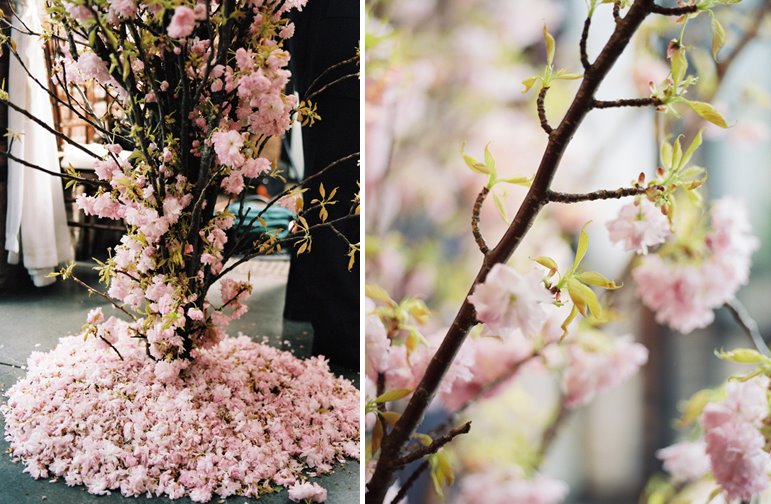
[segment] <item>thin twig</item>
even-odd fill
[[[600,109],[622,107],[634,107],[657,106],[661,105],[662,101],[656,97],[649,97],[647,98],[621,99],[617,100],[594,100],[592,106],[593,108]]]
[[[612,12],[614,20],[616,24],[620,23],[622,18],[621,17],[620,13],[621,5],[620,0],[616,0],[613,5]]]
[[[771,357],[771,352],[762,335],[759,330],[757,323],[751,316],[742,303],[735,298],[725,303],[725,307],[732,315],[735,321],[739,324],[742,329],[750,338],[758,351],[766,356]]]
[[[403,500],[407,495],[410,488],[411,488],[421,475],[421,474],[427,470],[429,466],[429,460],[424,460],[410,475],[405,481],[390,504],[397,504]]]
[[[474,238],[481,252],[485,255],[490,251],[483,237],[479,228],[480,218],[480,213],[483,203],[490,191],[485,185],[476,198],[472,213],[471,225]]]
[[[74,180],[85,184],[89,184],[97,186],[109,187],[109,183],[93,179],[88,179],[59,172],[55,172],[29,162],[15,156],[7,152],[0,151],[0,157],[5,157],[27,167],[40,171],[49,175],[67,180]]]
[[[663,192],[665,187],[657,185],[652,186],[643,186],[627,188],[621,188],[614,190],[599,190],[587,193],[566,193],[556,192],[551,190],[547,191],[547,198],[549,202],[564,203],[573,203],[585,201],[589,201],[615,199],[645,194],[650,191]]]
[[[546,115],[544,101],[545,103],[545,97],[549,89],[549,88],[545,86],[540,89],[537,99],[537,109],[538,115],[540,122],[541,127],[546,133],[550,135],[554,129],[549,125]]]
[[[329,88],[337,84],[346,80],[354,77],[358,78],[360,74],[358,71],[354,73],[347,74],[332,81],[313,92],[308,94],[304,98],[304,100],[310,100],[317,96]]]
[[[91,293],[96,294],[108,301],[113,306],[127,315],[135,322],[137,322],[136,316],[131,313],[122,306],[118,304],[109,296],[103,292],[90,286],[72,274],[70,277],[77,283],[88,290]]]
[[[339,62],[328,67],[323,71],[308,85],[306,89],[306,94],[326,75],[330,72],[336,69],[349,63],[353,63],[359,60],[358,54],[352,57]]]
[[[439,437],[435,438],[429,445],[422,445],[417,449],[401,457],[394,462],[399,467],[403,467],[422,458],[427,455],[435,453],[442,447],[450,442],[456,437],[462,434],[470,432],[471,422],[469,421],[459,426],[452,429]]]

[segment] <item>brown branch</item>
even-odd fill
[[[98,186],[109,187],[109,183],[102,181],[92,179],[88,179],[59,172],[55,172],[29,162],[15,156],[7,152],[0,151],[0,157],[5,157],[22,165],[42,172],[52,176],[67,180],[74,180],[83,183]]]
[[[744,332],[749,336],[757,350],[766,356],[771,357],[771,352],[758,328],[757,322],[753,319],[744,306],[738,299],[734,298],[724,304],[725,308],[730,312],[734,319]]]
[[[651,190],[660,192],[664,190],[664,186],[657,186],[643,187],[620,188],[615,190],[599,190],[587,193],[564,193],[548,190],[546,196],[549,202],[562,203],[573,203],[585,201],[589,201],[613,199],[618,199],[626,197],[645,194]]]
[[[694,13],[698,11],[698,6],[694,4],[680,7],[665,7],[652,3],[650,12],[652,13],[669,16],[679,16]]]
[[[504,262],[509,259],[520,243],[547,200],[546,196],[566,148],[587,113],[591,110],[595,92],[640,25],[649,14],[652,4],[652,0],[636,0],[626,15],[619,23],[582,81],[573,101],[559,125],[549,136],[549,140],[533,182],[513,221],[498,243],[485,258],[468,294],[473,293],[475,286],[483,282],[493,265]],[[369,484],[365,499],[368,504],[382,503],[386,492],[394,479],[398,467],[393,464],[403,447],[417,427],[446,373],[476,320],[475,309],[466,297],[446,335],[430,362],[402,415],[390,433],[383,440],[380,457]]]
[[[328,67],[323,71],[308,85],[306,89],[306,93],[312,89],[322,78],[330,72],[334,70],[347,64],[356,62],[359,58],[358,56],[354,56],[347,59],[343,60]]]
[[[441,436],[436,438],[428,445],[422,445],[417,449],[396,460],[395,464],[401,467],[405,466],[422,458],[427,455],[435,453],[441,448],[450,442],[456,437],[469,432],[472,423],[469,421],[462,425],[451,429]]]
[[[28,118],[50,133],[57,137],[62,139],[67,143],[71,145],[95,159],[102,160],[102,158],[75,141],[65,134],[56,130],[40,119],[36,117],[31,113],[8,100],[4,102],[7,106]]]
[[[490,251],[483,237],[479,228],[480,218],[480,213],[483,203],[490,191],[485,185],[478,195],[475,201],[472,213],[471,226],[473,235],[478,246],[481,252],[485,255]]]
[[[103,336],[99,335],[98,337],[106,344],[117,354],[121,361],[125,360],[124,359],[121,354],[115,346],[105,338]]]
[[[429,465],[429,460],[424,460],[410,475],[405,481],[394,498],[390,504],[397,504],[403,500],[406,497],[409,490],[414,484],[423,472],[428,469]]]
[[[553,132],[553,128],[549,124],[546,115],[544,101],[545,103],[545,97],[549,89],[548,87],[542,87],[538,95],[537,100],[537,110],[540,123],[542,129],[549,135]]]
[[[621,22],[621,17],[620,13],[621,5],[620,0],[616,0],[613,5],[613,6],[612,12],[614,20],[617,24]]]
[[[634,107],[657,106],[661,105],[662,101],[656,97],[650,97],[646,98],[622,99],[609,101],[607,100],[594,100],[592,106],[593,108],[600,109],[622,107]]]
[[[580,59],[583,67],[585,71],[591,67],[591,63],[589,61],[587,51],[587,47],[588,35],[591,23],[591,17],[587,16],[584,23],[579,44],[580,54]]]

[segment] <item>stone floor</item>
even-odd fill
[[[11,288],[0,295],[0,400],[5,401],[4,392],[25,372],[21,368],[30,352],[50,349],[55,346],[59,337],[79,332],[88,309],[108,304],[102,298],[90,296],[74,282],[61,282],[38,290],[27,283],[23,275],[18,275]],[[250,312],[242,319],[232,323],[230,333],[236,335],[239,331],[254,337],[268,336],[271,345],[287,347],[296,355],[302,357],[310,355],[312,331],[308,324],[284,321],[282,317],[288,262],[280,258],[252,262],[235,271],[239,275],[250,273],[254,291],[249,301]],[[109,496],[95,496],[87,493],[82,486],[68,488],[63,481],[34,480],[22,471],[24,466],[13,462],[7,453],[8,445],[4,438],[0,444],[0,504],[26,504],[49,502],[54,504],[93,503],[103,504],[133,501],[115,492]],[[350,460],[333,473],[313,480],[328,489],[328,503],[343,504],[359,502],[359,462]],[[276,504],[289,502],[286,491],[265,496],[257,501],[240,497],[226,499],[232,503],[258,502],[262,504]],[[85,264],[76,274],[96,286],[97,279]],[[332,369],[337,373],[359,385],[358,371]],[[139,499],[143,501],[184,503],[193,502],[185,498],[174,501],[165,498]],[[0,414],[0,428],[4,428],[3,418]],[[113,309],[105,308],[105,315]]]

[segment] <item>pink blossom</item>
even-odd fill
[[[771,455],[765,451],[766,440],[759,429],[768,415],[769,409],[767,394],[770,379],[765,376],[759,376],[743,382],[730,382],[727,386],[727,398],[721,402],[708,404],[705,408],[700,421],[707,447],[713,475],[730,499],[751,500],[754,495],[764,490],[769,483],[768,472],[771,468]]]
[[[709,459],[706,452],[706,445],[703,441],[691,442],[686,441],[674,444],[668,447],[661,449],[656,452],[656,456],[663,461],[663,468],[671,475],[673,482],[679,483],[698,480],[710,471],[710,466]]]
[[[135,17],[137,13],[137,6],[134,0],[110,0],[109,5],[109,10],[111,14],[114,14],[126,19]]]
[[[94,79],[101,83],[105,84],[111,80],[108,69],[104,61],[92,52],[84,52],[79,55],[77,62],[77,68],[82,75],[84,79]]]
[[[610,235],[610,240],[615,243],[622,243],[626,251],[634,251],[639,254],[647,254],[648,248],[664,243],[670,234],[669,221],[653,203],[643,197],[638,203],[628,203],[621,208],[617,218],[607,223],[607,227]]]
[[[538,270],[532,270],[524,276],[505,264],[497,264],[492,267],[483,283],[478,284],[468,299],[475,307],[478,320],[485,324],[484,334],[505,337],[518,330],[527,335],[533,335],[540,330],[546,319],[546,313],[541,303],[548,303],[552,300],[542,283],[543,275]]]
[[[647,306],[655,312],[657,322],[666,324],[683,333],[709,325],[714,318],[713,310],[733,298],[737,290],[748,281],[752,253],[758,248],[758,242],[751,232],[746,210],[739,201],[728,199],[722,199],[715,202],[711,214],[711,226],[704,242],[705,255],[700,262],[676,262],[656,256],[645,257],[639,266],[632,272],[637,285],[637,294]]]
[[[101,307],[97,307],[89,311],[87,317],[87,323],[94,325],[98,324],[104,321],[104,317],[103,312]]]
[[[195,15],[194,10],[186,6],[179,6],[176,7],[170,23],[167,28],[167,32],[170,37],[177,38],[184,38],[188,36],[193,32],[195,25]]]
[[[297,502],[303,501],[307,503],[320,503],[325,501],[327,497],[327,490],[315,483],[307,482],[302,483],[298,482],[289,488],[288,492],[290,500]]]
[[[631,334],[609,340],[609,348],[593,348],[590,341],[585,349],[580,340],[568,348],[568,369],[563,373],[562,388],[565,397],[565,403],[567,407],[573,409],[586,404],[600,391],[618,386],[634,374],[648,360],[648,350],[642,345],[633,341]],[[596,337],[600,336],[593,333]]]
[[[271,171],[272,167],[270,160],[261,157],[259,158],[250,158],[245,161],[242,170],[243,176],[247,178],[255,178]]]
[[[218,131],[212,134],[211,139],[220,163],[232,168],[240,167],[244,162],[244,157],[240,150],[245,142],[239,131],[229,130],[227,131]]]

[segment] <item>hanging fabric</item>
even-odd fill
[[[58,265],[73,259],[73,249],[67,224],[61,179],[27,167],[8,159],[8,208],[5,247],[9,252],[9,263],[18,265],[20,256],[36,287],[47,285],[55,280],[46,276]],[[10,154],[51,171],[60,171],[56,138],[42,127],[15,110],[9,109],[8,122]],[[17,29],[23,29],[24,25],[33,31],[40,32],[43,7],[35,0],[24,0],[17,4],[17,15],[22,19],[23,25],[15,16],[13,20],[13,35],[18,53],[25,66],[40,83],[48,84],[48,76],[42,40],[38,37],[21,34]],[[48,124],[53,125],[53,112],[48,93],[32,80],[14,55],[10,55],[8,94],[10,101]]]

